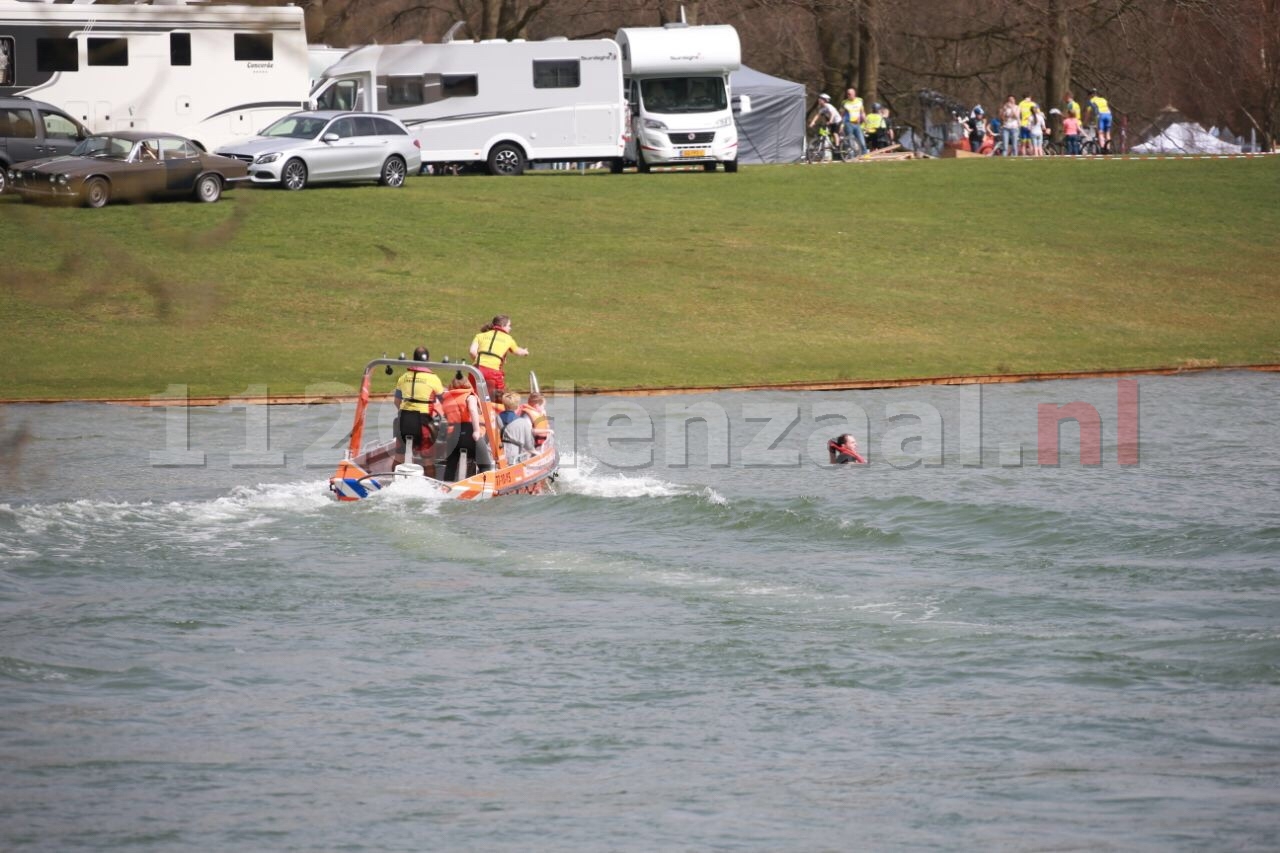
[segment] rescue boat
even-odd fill
[[[413,481],[439,491],[449,498],[461,500],[483,500],[510,494],[539,494],[548,490],[557,475],[559,458],[553,431],[528,459],[508,460],[505,456],[495,406],[484,377],[475,367],[461,363],[443,363],[381,358],[370,361],[364,370],[353,424],[344,458],[329,481],[330,490],[338,501],[359,501],[396,484]],[[422,454],[413,446],[402,465],[395,465],[395,438],[363,446],[364,429],[370,400],[370,385],[375,368],[384,367],[391,374],[396,368],[427,367],[443,377],[449,377],[460,371],[471,379],[480,403],[486,434],[475,439],[487,442],[494,465],[491,470],[475,470],[475,460],[465,460],[466,468],[455,482],[428,476],[428,469],[443,476],[450,437],[442,436]],[[538,391],[537,377],[530,372],[530,391]]]

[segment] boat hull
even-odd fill
[[[558,468],[558,453],[553,442],[549,441],[532,458],[490,471],[480,472],[455,482],[449,482],[414,473],[406,476],[387,469],[393,444],[383,445],[361,454],[356,459],[343,461],[329,482],[330,490],[338,501],[359,501],[401,482],[417,481],[437,490],[451,499],[464,500],[484,500],[512,494],[537,494],[545,492],[554,481]]]

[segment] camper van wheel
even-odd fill
[[[308,174],[307,166],[299,159],[288,160],[282,171],[281,183],[287,190],[300,190],[305,187]]]
[[[105,178],[95,177],[86,182],[83,190],[85,206],[92,208],[100,208],[105,206],[110,198],[110,187]]]
[[[736,173],[738,170],[738,162],[736,159],[723,162],[723,168],[726,173]]]
[[[637,162],[636,164],[637,172],[644,174],[650,173],[651,169],[650,165],[645,160],[642,151],[637,150]]]
[[[382,185],[394,188],[401,187],[405,182],[407,171],[406,163],[399,156],[392,156],[387,159],[382,167],[380,181]]]
[[[197,200],[201,202],[210,203],[218,201],[221,195],[222,189],[221,179],[216,175],[205,175],[198,180],[195,187],[195,196]]]
[[[488,160],[489,171],[494,175],[508,175],[515,176],[522,175],[525,169],[525,162],[523,152],[517,145],[510,143],[500,143],[491,150]]]
[[[624,160],[621,158],[615,158],[610,161],[610,170],[611,174],[619,174],[623,173],[625,166]],[[0,180],[2,180],[2,175],[0,175]]]
[[[705,172],[716,172],[716,162],[710,162],[708,163],[704,163],[703,166]]]

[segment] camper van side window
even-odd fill
[[[273,38],[271,33],[235,33],[234,38],[234,57],[236,61],[268,62],[273,60]]]
[[[16,60],[14,39],[10,37],[0,37],[0,86],[9,86],[13,85]]]
[[[580,60],[533,60],[533,87],[539,89],[554,88],[576,88],[580,86]]]
[[[191,33],[176,33],[170,33],[170,66],[191,66]]]
[[[378,83],[386,85],[386,102],[389,107],[420,105],[424,103],[423,90],[423,79],[419,76],[405,76],[401,77],[389,77],[380,79]]]
[[[473,97],[478,95],[478,75],[442,75],[441,82],[444,98],[463,97]]]
[[[92,66],[128,66],[128,43],[126,38],[99,38],[89,37],[87,41],[87,65]]]
[[[63,71],[79,71],[78,54],[78,43],[75,39],[53,38],[38,38],[36,42],[37,64],[37,70],[44,72]]]

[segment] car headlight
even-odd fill
[[[64,186],[68,185],[70,178],[70,176],[66,174],[61,174],[57,176],[57,184]]]
[[[273,153],[269,153],[260,155],[253,161],[254,165],[267,164],[275,161],[280,158],[281,154],[277,152]]]
[[[647,129],[666,131],[668,126],[664,122],[650,118],[645,118],[643,121],[643,127]]]
[[[714,126],[718,128],[727,127],[731,126],[733,123],[733,118],[726,116],[716,121]]]

